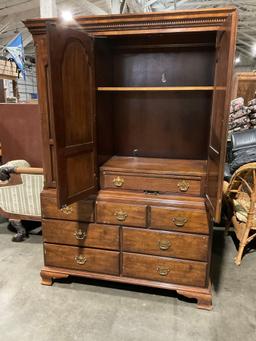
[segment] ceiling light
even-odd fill
[[[62,10],[61,16],[63,20],[69,22],[67,21],[71,21],[73,20],[73,16],[71,12],[67,10],[63,11]]]
[[[235,64],[239,64],[241,62],[241,58],[242,57],[238,56],[235,58]]]

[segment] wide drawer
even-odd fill
[[[172,207],[163,207],[151,206],[150,215],[150,227],[157,229],[172,230],[183,232],[192,232],[196,233],[209,234],[208,221],[206,211],[201,210],[189,209],[179,209]]]
[[[57,208],[57,202],[56,197],[52,196],[46,196],[42,195],[41,198],[42,210],[42,214],[43,218],[49,218],[67,220],[74,220],[86,222],[94,222],[94,200],[82,200],[61,209]]]
[[[109,224],[113,224],[133,226],[146,227],[146,205],[132,205],[121,203],[103,202],[101,201],[96,203],[96,220],[98,223]]]
[[[113,251],[108,251],[96,249],[83,248],[44,243],[45,263],[46,266],[60,267],[85,271],[119,275],[119,252]]]
[[[89,224],[76,222],[56,220],[46,220],[44,219],[42,223],[43,229],[43,236],[44,242],[60,244],[65,244],[69,245],[93,247],[114,250],[119,250],[119,227],[115,226],[99,224]]]
[[[203,261],[207,261],[208,255],[208,237],[204,236],[178,233],[174,232],[154,231],[130,228],[123,228],[123,239],[122,243],[124,251],[141,253],[148,254],[171,257],[180,258]]]
[[[111,189],[115,188],[125,190],[146,191],[144,192],[150,191],[162,193],[177,193],[189,195],[201,195],[201,179],[197,178],[191,179],[191,178],[163,176],[145,175],[127,174],[119,173],[101,172],[101,189]]]
[[[138,278],[146,279],[155,281],[166,282],[185,285],[201,287],[205,287],[206,283],[207,263],[201,262],[180,260],[168,258],[144,255],[127,253],[123,253],[123,258],[122,273],[124,276]]]

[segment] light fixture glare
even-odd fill
[[[68,10],[64,10],[66,11],[62,11],[61,16],[63,20],[69,22],[67,21],[71,21],[73,20],[73,16],[72,13]]]
[[[235,58],[235,64],[239,64],[241,62],[241,58],[242,57],[238,56]]]

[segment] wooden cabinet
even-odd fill
[[[237,15],[233,8],[127,15],[80,17],[76,19],[77,23],[65,24],[58,19],[35,19],[24,22],[34,37],[37,54],[37,65],[44,148],[45,187],[42,196],[42,205],[45,265],[41,272],[42,284],[51,285],[53,279],[74,275],[176,290],[180,294],[198,299],[198,307],[209,309],[211,305],[210,274],[212,231],[212,223],[220,221],[222,183],[231,82],[236,35]]]

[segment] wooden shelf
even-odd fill
[[[222,90],[226,90],[226,87],[203,86],[176,86],[174,87],[97,87],[98,92],[99,91],[205,91]]]
[[[180,174],[188,176],[204,176],[206,173],[206,160],[200,160],[178,159],[168,159],[156,158],[144,157],[122,156],[114,156],[111,158],[100,167],[102,171],[118,172],[119,171],[131,173],[165,174],[166,175],[180,175]]]

